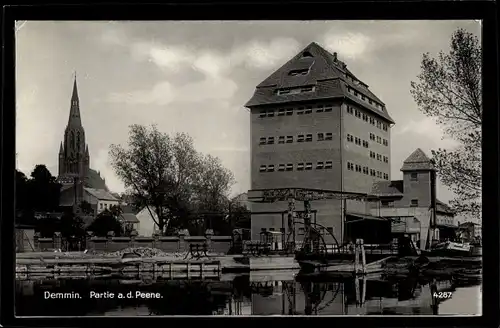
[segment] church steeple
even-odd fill
[[[60,144],[59,161],[59,172],[60,176],[73,177],[78,177],[82,182],[85,177],[89,169],[90,156],[89,155],[88,146],[85,139],[85,132],[82,124],[80,112],[78,90],[76,76],[75,74],[73,83],[73,87],[71,99],[69,119],[64,134],[64,141]]]
[[[73,88],[71,100],[70,114],[68,123],[68,127],[80,127],[82,126],[80,113],[79,102],[77,83],[76,77],[76,73],[75,72],[74,79]]]

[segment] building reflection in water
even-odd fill
[[[454,291],[456,287],[451,281],[445,281],[430,283],[423,283],[409,277],[404,278],[396,281],[361,279],[354,279],[332,282],[315,282],[307,281],[303,282],[289,281],[261,282],[251,282],[252,288],[252,311],[254,315],[370,315],[428,315],[439,314],[439,303],[431,294],[436,290],[441,291]],[[477,307],[477,300],[471,300],[471,306]],[[478,307],[476,313],[481,314]]]

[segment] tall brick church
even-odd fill
[[[105,181],[98,172],[90,168],[90,155],[88,145],[86,142],[85,133],[82,123],[77,83],[75,75],[71,100],[69,118],[64,134],[64,138],[60,145],[58,162],[59,164],[57,181],[63,185],[61,195],[61,206],[72,206],[80,203],[84,198],[85,189],[89,188],[108,191]]]

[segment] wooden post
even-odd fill
[[[359,305],[361,303],[360,292],[359,280],[358,277],[355,277],[355,289],[356,305]]]
[[[359,249],[360,244],[359,239],[356,239],[355,250],[354,268],[354,274],[357,275],[359,268]]]
[[[189,280],[190,276],[190,264],[191,263],[187,262],[187,277]]]
[[[367,284],[367,280],[366,276],[363,276],[362,281],[363,282],[362,287],[362,291],[361,304],[364,304],[366,299],[366,292]]]
[[[200,265],[200,278],[203,278],[204,274],[205,267],[204,262],[201,262]]]
[[[362,273],[365,274],[366,272],[366,255],[364,246],[364,242],[363,239],[360,239],[360,243],[361,259]]]

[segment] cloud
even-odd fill
[[[332,52],[337,52],[343,57],[351,59],[358,59],[367,52],[372,43],[372,39],[366,35],[361,33],[339,33],[331,31],[325,34],[323,38],[323,43],[326,49]]]
[[[166,45],[155,42],[131,42],[125,38],[123,34],[115,32],[110,32],[100,40],[108,44],[125,46],[127,42],[132,57],[139,61],[147,61],[168,72],[176,72],[194,70],[204,75],[202,80],[181,85],[176,84],[172,77],[167,75],[165,80],[156,83],[150,89],[121,92],[114,92],[109,95],[108,101],[114,103],[125,103],[133,105],[142,104],[152,104],[165,105],[174,102],[200,102],[208,100],[227,100],[232,98],[238,89],[238,85],[230,78],[231,70],[236,67],[241,66],[257,69],[268,70],[274,68],[298,52],[299,44],[294,38],[276,38],[266,42],[254,40],[235,47],[227,54],[207,49],[200,49],[179,45]]]
[[[417,135],[421,138],[421,141],[427,139],[428,142],[436,147],[451,149],[457,146],[459,144],[455,140],[445,137],[440,127],[436,123],[434,119],[429,117],[427,117],[419,121],[411,120],[400,128],[401,129],[396,129],[393,135],[403,135],[412,134]]]
[[[110,164],[109,159],[108,151],[105,149],[100,149],[97,151],[93,151],[94,155],[91,158],[91,168],[95,170],[100,172],[100,176],[105,179],[107,185],[110,190],[115,191],[120,191],[124,190],[124,185],[115,174]]]

